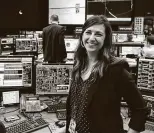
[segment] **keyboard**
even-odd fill
[[[65,103],[61,102],[59,103],[51,105],[53,104],[47,104],[48,108],[48,112],[57,112],[57,110],[66,109],[66,103],[64,102]]]
[[[14,124],[12,124],[8,127],[6,127],[6,129],[7,133],[27,133],[40,129],[48,126],[48,123],[42,118],[38,118],[34,120],[31,119],[27,119]]]

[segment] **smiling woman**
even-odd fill
[[[131,108],[132,116],[129,125],[129,129],[128,133],[136,133],[140,132],[144,130],[145,118],[146,107],[142,96],[137,88],[133,79],[129,72],[129,66],[127,62],[119,58],[114,57],[112,54],[112,30],[109,22],[104,15],[98,16],[92,16],[84,23],[82,32],[80,36],[79,43],[75,56],[74,61],[75,59],[74,67],[72,73],[72,80],[68,97],[67,102],[67,112],[66,129],[66,133],[78,132],[79,133],[124,133],[122,117],[121,118],[120,107],[121,99],[124,98],[127,103]]]
[[[89,70],[92,72],[91,68],[90,70],[89,68],[95,64],[96,68],[92,70],[95,71],[97,71],[98,72],[100,76],[102,76],[105,63],[102,62],[108,62],[109,59],[111,54],[112,48],[112,31],[111,26],[109,22],[105,16],[93,16],[86,21],[83,27],[79,42],[80,42],[78,46],[79,46],[75,54],[75,58],[76,60],[74,68],[75,77],[78,78],[79,74],[76,70],[80,68],[81,66],[81,71],[86,70],[88,71]]]
[[[98,51],[103,47],[105,36],[105,27],[102,23],[101,25],[94,25],[86,29],[84,33],[83,32],[82,41],[84,46],[88,53],[91,52],[95,52],[95,54],[98,54]]]

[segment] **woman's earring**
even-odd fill
[[[83,42],[81,40],[81,46],[84,48]]]

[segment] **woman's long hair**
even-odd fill
[[[98,56],[98,61],[95,66],[93,71],[96,73],[98,73],[101,78],[103,75],[104,70],[107,65],[108,65],[110,57],[111,52],[112,40],[112,31],[111,26],[109,22],[104,15],[99,15],[101,16],[93,16],[88,19],[84,24],[82,28],[82,32],[79,39],[79,44],[77,49],[75,53],[74,60],[75,60],[74,65],[74,67],[72,73],[72,78],[76,80],[78,80],[80,75],[81,75],[81,71],[86,67],[87,59],[87,54],[86,50],[83,46],[82,39],[83,34],[86,29],[94,25],[101,24],[103,24],[105,27],[105,34],[106,34],[103,47],[100,50]]]

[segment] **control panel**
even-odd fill
[[[153,83],[154,79],[154,60],[152,59],[139,59],[138,64],[138,72],[137,85],[140,90],[154,91],[154,83],[153,85],[154,81]]]
[[[144,17],[135,17],[134,24],[134,34],[144,34]]]
[[[71,80],[71,74],[73,67],[73,65],[69,64],[60,65],[50,64],[45,64],[43,65],[37,65],[36,68],[36,93],[39,94],[68,94]]]

